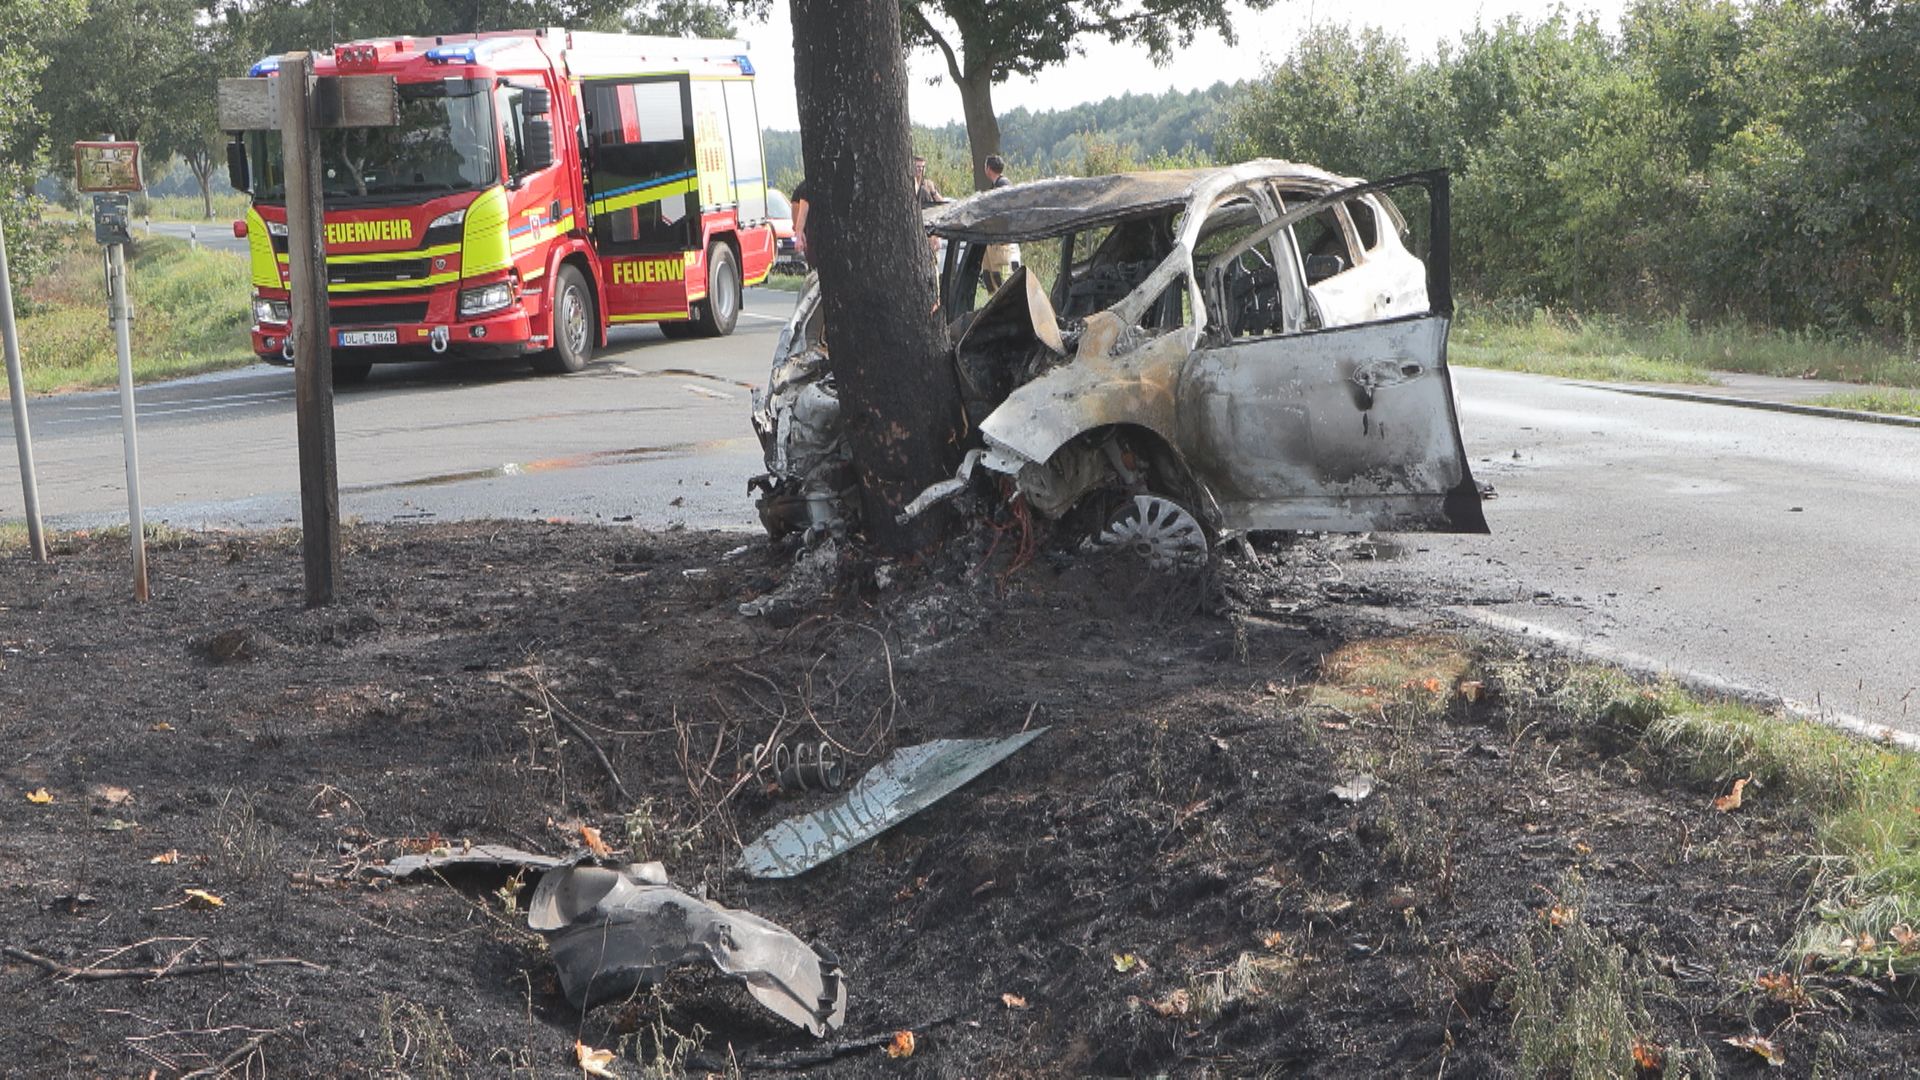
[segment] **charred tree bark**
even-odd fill
[[[898,525],[895,515],[929,484],[949,476],[958,460],[960,406],[942,317],[936,310],[937,291],[929,246],[912,186],[906,73],[897,0],[791,0],[803,160],[810,197],[808,216],[809,256],[820,276],[826,326],[844,431],[861,482],[865,531],[876,547],[905,555],[937,539],[947,517],[930,513],[909,526]]]

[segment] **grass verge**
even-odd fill
[[[1920,417],[1920,394],[1886,389],[1876,389],[1825,395],[1813,400],[1810,404],[1827,407],[1884,414]]]
[[[250,318],[248,268],[240,256],[206,249],[191,250],[185,241],[154,237],[137,239],[130,249],[129,286],[133,304],[132,359],[137,383],[182,376],[254,362],[246,337]],[[118,380],[114,338],[108,320],[101,249],[93,243],[90,233],[76,227],[62,230],[53,264],[21,297],[19,326],[23,368],[29,394],[112,386]]]
[[[1802,856],[1810,875],[1807,921],[1785,951],[1795,964],[1872,974],[1920,975],[1920,853],[1920,755],[1860,738],[1821,724],[1727,700],[1704,700],[1670,684],[1647,688],[1610,669],[1578,668],[1556,694],[1577,715],[1591,716],[1595,732],[1611,739],[1624,738],[1636,764],[1733,796],[1735,802],[1767,799],[1808,815],[1818,848]]]
[[[1613,316],[1583,316],[1530,306],[1462,301],[1450,348],[1451,359],[1459,364],[1591,380],[1710,384],[1712,371],[1731,371],[1785,377],[1803,377],[1896,387],[1920,387],[1920,357],[1908,356],[1872,342],[1822,333],[1777,331],[1732,324],[1695,326],[1680,317],[1645,323]]]
[[[807,276],[803,274],[795,274],[773,273],[762,283],[764,287],[781,291],[797,293],[803,289]]]

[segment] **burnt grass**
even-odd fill
[[[1016,571],[963,542],[935,563],[758,619],[736,609],[779,584],[787,558],[744,536],[489,523],[350,529],[341,602],[315,611],[302,606],[297,542],[287,536],[191,536],[154,548],[155,601],[131,604],[123,539],[67,540],[52,566],[0,560],[0,913],[0,1074],[49,1075],[570,1075],[576,1040],[621,1052],[620,1075],[809,1069],[825,1075],[1513,1076],[1538,1048],[1514,1021],[1529,999],[1574,1018],[1592,986],[1613,980],[1617,1006],[1669,1074],[1903,1075],[1920,1047],[1902,984],[1803,972],[1790,993],[1762,988],[1804,912],[1810,822],[1778,798],[1715,812],[1716,787],[1669,778],[1654,757],[1555,693],[1566,665],[1493,640],[1455,648],[1375,621],[1382,602],[1405,612],[1417,599],[1341,592],[1277,554],[1267,578],[1231,561],[1218,575],[1156,577],[1121,563],[1046,552]],[[822,1042],[786,1026],[719,974],[694,967],[624,1003],[576,1012],[499,878],[376,884],[362,868],[407,852],[488,841],[559,854],[579,847],[583,823],[633,859],[661,858],[678,886],[763,915],[837,951],[851,985],[847,1028]],[[732,867],[742,840],[828,796],[779,793],[740,776],[738,758],[776,729],[846,745],[854,777],[899,745],[1049,727],[1030,747],[884,837],[794,880],[757,883]],[[56,977],[22,954],[74,967],[133,968],[288,958],[316,965],[103,981]],[[1399,687],[1356,684],[1368,653],[1444,659]],[[1768,1035],[1786,1056],[1779,1069],[1724,1039]],[[582,737],[589,732],[629,789],[622,799]],[[1576,955],[1576,937],[1613,959],[1599,975]],[[1365,773],[1374,791],[1354,803],[1331,791]],[[883,1052],[898,1029],[916,1033],[911,1059]]]

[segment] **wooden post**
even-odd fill
[[[288,240],[291,336],[293,340],[306,599],[309,606],[322,606],[334,600],[340,547],[332,369],[324,244],[322,181],[317,128],[312,124],[314,87],[312,56],[298,51],[282,58],[278,76],[278,120],[284,156]]]

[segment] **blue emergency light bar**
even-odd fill
[[[248,77],[261,77],[277,73],[280,67],[281,57],[277,55],[265,58],[252,65],[248,73]]]
[[[429,62],[442,64],[453,63],[473,64],[477,62],[477,53],[473,44],[438,46],[427,50],[426,57]]]

